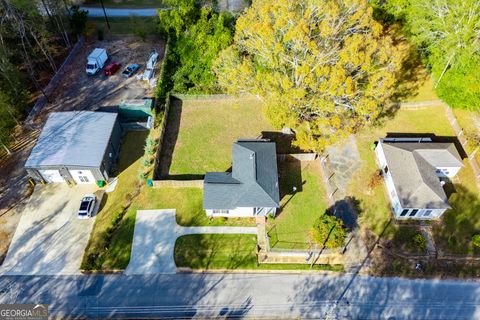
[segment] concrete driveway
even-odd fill
[[[63,184],[53,184],[44,186],[36,186],[34,191],[23,211],[4,262],[0,269],[0,274],[9,275],[45,275],[78,274],[84,250],[87,244],[94,222],[94,218],[79,220],[76,214],[82,197],[88,193],[94,193],[98,188],[94,185],[88,185],[69,187]]]
[[[181,236],[191,234],[257,234],[257,227],[182,227],[177,224],[175,216],[177,210],[173,209],[165,209],[163,210],[141,210],[137,211],[130,263],[124,273],[128,275],[157,274],[175,274],[177,270],[174,260],[174,250],[176,239]]]

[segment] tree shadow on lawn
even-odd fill
[[[280,210],[292,199],[295,194],[303,191],[303,185],[307,182],[302,180],[302,164],[300,160],[294,159],[288,159],[277,162],[278,170],[279,187],[280,195],[280,200],[284,199],[287,196],[291,196],[286,203],[282,204],[282,208]]]
[[[120,149],[119,157],[117,163],[115,172],[115,176],[119,175],[127,169],[134,163],[143,156],[145,152],[144,149],[145,142],[149,134],[149,131],[130,131],[125,133]]]
[[[480,248],[473,245],[472,238],[474,234],[480,234],[480,222],[479,218],[480,208],[480,196],[472,192],[462,185],[456,184],[455,187],[456,192],[448,198],[452,208],[446,211],[443,215],[440,221],[433,224],[434,235],[437,245],[445,254],[461,254],[469,256],[480,256]]]
[[[161,167],[156,170],[155,169],[156,175],[153,179],[164,179],[168,177],[172,162],[174,150],[178,139],[180,128],[182,111],[183,109],[183,101],[177,98],[171,97],[170,103],[170,107],[168,117],[165,118],[166,124],[165,132],[162,144],[162,149],[161,151],[159,164],[157,164]]]
[[[296,146],[292,145],[295,140],[295,134],[285,134],[281,132],[275,131],[261,131],[261,139],[267,139],[273,142],[275,142],[276,146],[276,150],[277,154],[303,153],[305,153],[305,151]]]

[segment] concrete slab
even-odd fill
[[[163,210],[138,210],[136,216],[136,221],[133,240],[131,258],[125,274],[129,275],[150,274],[173,274],[178,271],[174,262],[174,250],[176,239],[181,236],[189,234],[257,234],[257,227],[182,227],[177,225],[175,217],[176,212],[175,209],[165,209]]]
[[[6,258],[0,269],[0,274],[7,275],[55,275],[78,274],[84,250],[88,242],[95,218],[81,220],[77,218],[78,207],[83,196],[88,193],[94,193],[98,188],[94,185],[81,185],[72,187],[62,184],[50,184],[45,186],[36,186],[34,191],[23,211],[18,225],[9,248]]]

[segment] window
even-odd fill
[[[84,183],[88,183],[89,181],[88,177],[84,176],[80,176],[78,177],[80,181]]]
[[[212,210],[213,214],[228,214],[229,212],[229,210],[214,209]]]
[[[411,217],[415,216],[416,214],[419,210],[417,209],[413,209],[409,215]]]
[[[432,210],[425,210],[423,214],[423,216],[430,216],[432,212]]]
[[[406,216],[409,211],[409,209],[405,209],[401,212],[400,216]]]

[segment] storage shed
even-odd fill
[[[72,112],[55,112],[50,114],[34,148],[26,162],[25,167],[29,175],[37,181],[42,181],[48,183],[56,183],[67,182],[79,184],[92,184],[98,181],[106,181],[109,177],[109,172],[112,166],[116,161],[119,152],[121,136],[121,130],[117,113],[84,111],[74,111]]]

